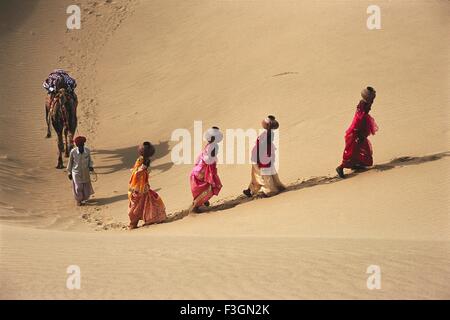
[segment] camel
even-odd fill
[[[45,106],[46,111],[47,133],[47,138],[51,137],[50,123],[53,127],[58,136],[58,148],[59,152],[57,169],[64,169],[62,155],[64,151],[65,157],[69,157],[70,150],[74,147],[74,141],[73,143],[74,136],[77,126],[77,121],[76,110],[78,102],[75,95],[69,94],[63,87],[55,93],[50,94],[47,98]],[[64,133],[64,139],[62,138]]]

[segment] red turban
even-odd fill
[[[75,138],[74,141],[75,145],[77,146],[84,145],[86,141],[86,138],[83,136],[79,136]]]

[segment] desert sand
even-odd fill
[[[1,2],[0,10],[0,298],[13,299],[450,299],[450,206],[449,71],[449,3],[444,1],[377,1],[381,9],[382,30],[366,29],[368,1],[195,1],[81,0],[81,30],[66,30],[68,0]],[[256,129],[267,114],[275,114],[280,122],[280,177],[289,190],[272,198],[246,200],[240,195],[250,180],[250,164],[220,164],[218,168],[224,187],[209,211],[181,218],[191,201],[188,177],[192,166],[173,164],[171,133],[181,127],[193,132],[194,120],[206,127]],[[55,68],[64,68],[78,81],[79,113],[78,134],[87,135],[99,180],[94,183],[95,195],[86,207],[76,208],[66,171],[55,169],[57,158],[56,135],[46,140],[43,80]],[[137,155],[136,146],[146,139],[157,145],[149,182],[164,200],[171,222],[127,231],[127,186],[130,170]],[[362,87],[373,85],[378,93],[372,112],[381,130],[372,138],[375,166],[368,171],[350,174],[346,180],[338,179],[334,170],[341,160],[345,131],[351,121]],[[78,265],[81,269],[81,290],[66,289],[67,266]],[[381,289],[369,290],[366,285],[368,265],[381,266]]]

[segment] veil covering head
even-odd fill
[[[218,127],[212,126],[214,127],[209,128],[204,134],[204,139],[209,143],[220,143],[223,139],[223,134]]]
[[[275,130],[279,128],[279,123],[273,115],[270,115],[262,121],[262,127],[267,130]]]
[[[153,145],[149,142],[147,141],[138,146],[138,151],[139,155],[147,159],[151,157],[155,154],[155,149]]]

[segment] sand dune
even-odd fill
[[[2,286],[1,297],[10,299],[27,298],[60,299],[106,298],[161,299],[290,299],[338,298],[348,299],[411,298],[449,298],[448,275],[448,242],[424,241],[331,239],[327,238],[305,239],[297,237],[204,237],[195,236],[177,237],[135,233],[120,236],[112,232],[99,234],[54,231],[28,230],[26,238],[16,236],[24,233],[14,227],[2,227],[2,234],[9,244],[2,243],[2,258],[0,265],[2,272]],[[372,264],[382,265],[382,290],[368,290],[366,286],[366,268]],[[81,267],[81,290],[67,290],[65,286],[67,265],[76,264]],[[19,273],[21,278],[11,276]]]
[[[82,29],[67,31],[65,21],[68,1],[30,1],[0,3],[0,104],[0,157],[1,297],[8,299],[30,298],[59,299],[101,298],[176,299],[277,299],[450,298],[448,279],[450,275],[449,173],[448,68],[449,4],[445,2],[379,2],[382,12],[382,30],[369,31],[365,24],[368,2],[362,1],[292,1],[288,2],[81,0]],[[187,178],[192,166],[173,164],[171,133],[181,127],[193,131],[194,121],[202,121],[204,129],[215,124],[224,129],[257,129],[261,118],[274,113],[280,121],[280,176],[289,190],[273,198],[246,199],[240,194],[250,180],[249,164],[220,164],[219,171],[224,187],[207,211],[191,216],[184,214],[192,199]],[[65,68],[77,79],[80,114],[78,133],[87,135],[99,180],[94,185],[96,194],[86,207],[76,209],[65,172],[54,169],[57,158],[56,138],[45,139],[43,78],[55,67]],[[168,222],[127,232],[127,182],[136,154],[136,144],[148,139],[157,146],[149,182],[165,201],[170,218]],[[372,139],[376,165],[368,171],[349,174],[348,179],[337,179],[334,170],[342,155],[344,132],[350,122],[363,85],[374,85],[378,94],[372,113],[381,129]],[[82,290],[66,290],[66,267],[71,264],[79,265],[82,271]],[[380,265],[383,275],[382,290],[367,290],[367,266]]]

